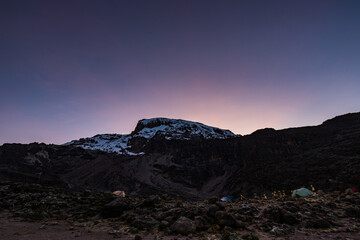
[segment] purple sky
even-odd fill
[[[7,142],[31,142],[60,143],[101,133],[131,133],[138,119],[156,117],[181,118],[227,129],[240,134],[248,134],[259,128],[272,127],[277,129],[318,124],[327,119],[340,114],[360,111],[360,0],[328,0],[240,1],[181,0],[175,1],[138,0],[121,1],[37,0],[27,1],[10,0],[1,2],[0,13],[0,144]]]

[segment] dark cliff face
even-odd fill
[[[327,121],[320,126],[297,128],[281,130],[265,129],[246,136],[227,139],[194,139],[190,141],[178,140],[166,140],[160,136],[155,137],[147,142],[140,142],[137,147],[146,154],[139,156],[128,156],[88,150],[67,146],[36,144],[23,145],[19,144],[5,144],[0,147],[0,178],[16,181],[39,182],[73,188],[84,188],[101,191],[123,189],[130,194],[148,194],[166,192],[174,195],[178,194],[188,198],[203,198],[215,195],[231,194],[236,196],[242,194],[264,193],[282,189],[288,190],[312,184],[318,189],[329,190],[342,189],[360,185],[360,113],[343,115]]]

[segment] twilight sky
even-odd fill
[[[7,142],[40,142],[60,144],[75,139],[92,136],[99,133],[131,133],[139,119],[155,117],[181,118],[227,129],[240,134],[248,134],[259,128],[272,127],[277,129],[318,124],[327,119],[341,114],[360,111],[360,0],[289,0],[237,1],[185,0],[127,0],[90,1],[86,0],[32,1],[7,0],[0,3],[0,144]]]

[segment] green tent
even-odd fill
[[[301,189],[297,189],[292,192],[292,197],[299,196],[303,197],[312,196],[313,194],[313,192],[306,188],[299,188]]]

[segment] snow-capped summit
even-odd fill
[[[167,140],[173,139],[177,139],[188,140],[194,137],[201,137],[207,139],[224,139],[228,138],[235,137],[235,134],[230,131],[208,126],[201,123],[193,122],[179,119],[157,118],[152,118],[150,119],[144,119],[139,121],[133,133],[131,133],[135,136],[140,136],[146,138],[152,138],[157,134],[164,135]]]
[[[169,140],[175,139],[180,140],[190,140],[195,138],[212,139],[225,139],[235,137],[236,135],[230,131],[208,126],[201,123],[193,122],[179,119],[157,118],[152,118],[150,119],[144,119],[139,121],[134,131],[130,134],[123,135],[119,134],[101,134],[88,138],[83,138],[66,143],[63,145],[71,145],[81,147],[85,149],[100,150],[108,152],[114,152],[119,154],[134,155],[138,155],[145,154],[142,152],[133,152],[132,147],[131,140],[140,138],[148,140],[156,136],[164,137],[164,139]]]

